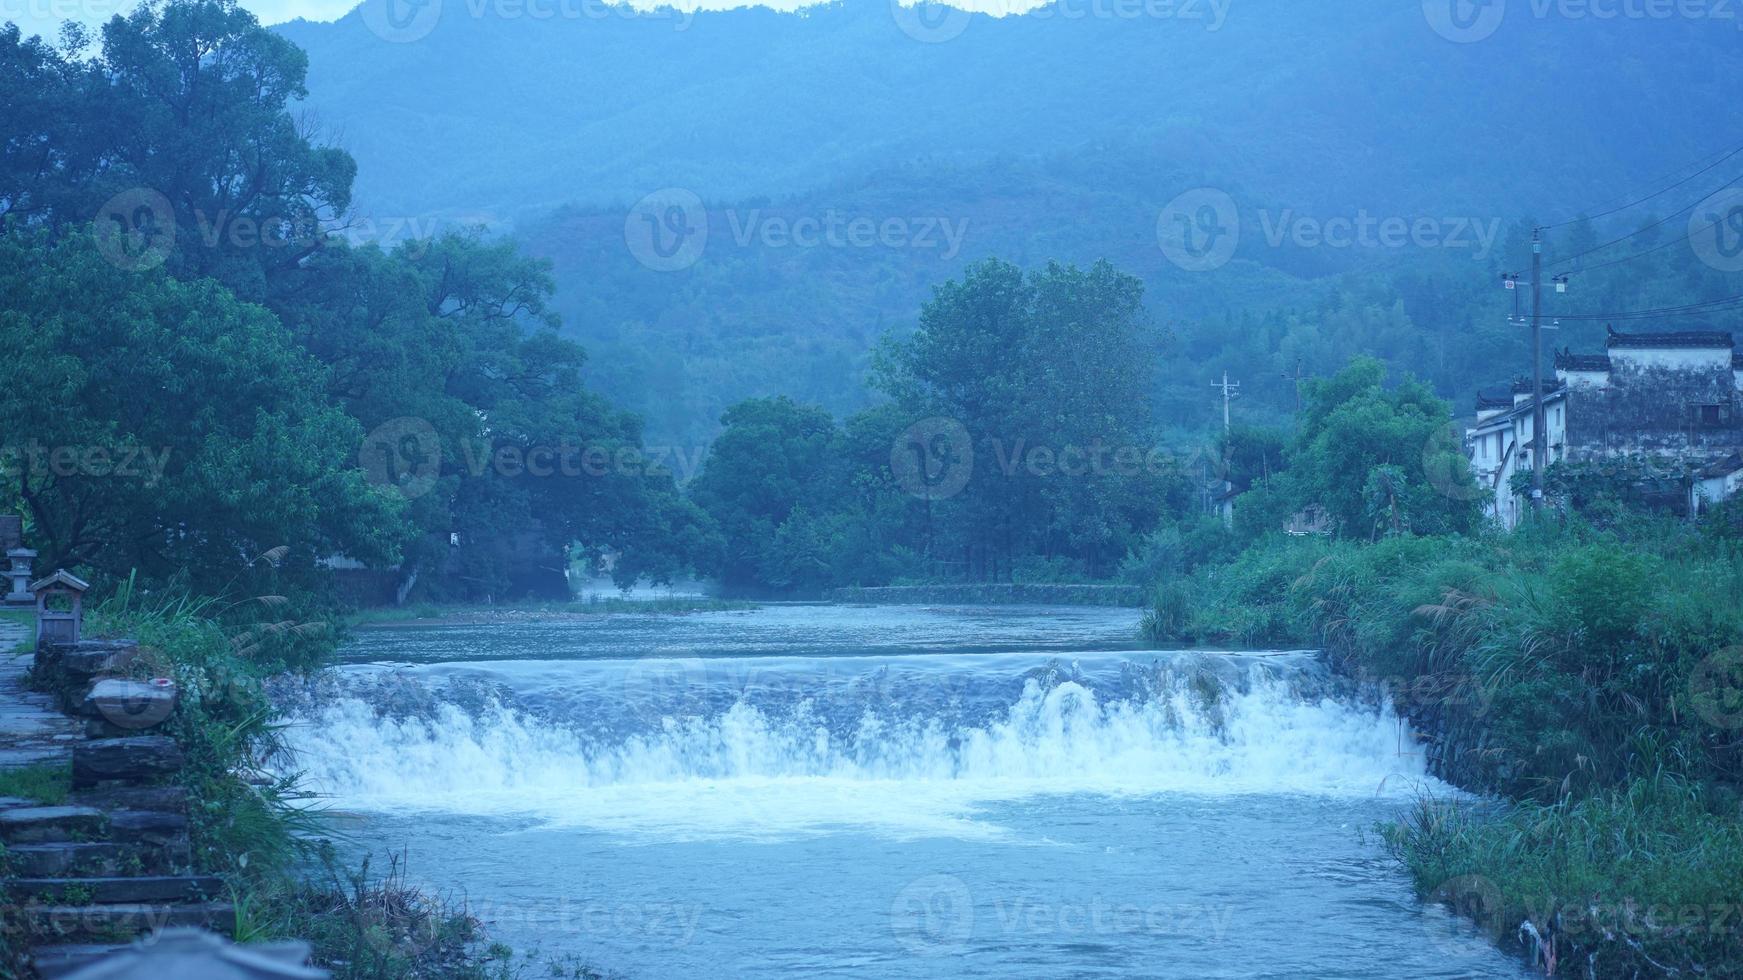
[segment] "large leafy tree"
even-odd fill
[[[918,330],[909,338],[886,345],[875,366],[874,381],[914,418],[943,417],[961,425],[972,441],[975,471],[961,495],[938,503],[938,536],[929,550],[980,577],[1005,577],[1020,558],[1070,559],[1090,573],[1105,573],[1160,513],[1168,472],[1157,464],[1149,393],[1163,338],[1144,317],[1141,283],[1102,262],[1087,270],[1053,264],[1027,275],[1015,266],[994,260],[972,267],[959,279],[941,285],[922,310]]]
[[[270,311],[238,300],[213,281],[183,282],[162,273],[123,272],[103,258],[85,235],[73,235],[52,243],[41,234],[0,237],[0,413],[7,431],[7,490],[27,507],[44,566],[81,567],[115,578],[136,570],[156,581],[185,575],[196,587],[217,588],[242,578],[261,555],[272,551],[277,564],[311,577],[316,561],[339,550],[374,561],[391,560],[404,533],[398,497],[369,483],[353,463],[363,433],[357,422],[322,398],[325,370],[287,338]]]
[[[232,344],[213,346],[241,360],[178,359],[149,342],[174,321],[134,324],[141,359],[160,358],[185,386],[230,382],[238,394],[294,386],[298,417],[333,421],[332,435],[349,441],[347,481],[365,478],[358,466],[409,440],[437,466],[404,490],[393,517],[365,526],[334,524],[322,531],[327,551],[378,564],[396,555],[403,584],[425,576],[472,594],[499,596],[521,587],[515,569],[534,566],[558,582],[574,545],[595,556],[613,555],[618,578],[672,577],[714,546],[705,517],[678,494],[671,472],[640,459],[641,424],[584,389],[580,348],[558,336],[548,266],[480,233],[457,233],[387,251],[346,246],[331,235],[346,223],[355,166],[346,152],[318,142],[291,109],[304,96],[305,56],[230,0],[151,0],[102,28],[100,47],[74,28],[57,48],[1,30],[0,207],[6,231],[46,265],[57,244],[88,237],[111,263],[108,298],[119,296],[130,274],[148,296],[167,290],[213,297],[214,311],[293,352],[309,370],[297,375],[269,369],[279,361]],[[326,477],[280,463],[260,470],[256,485],[281,485],[285,507]],[[76,516],[38,515],[84,546],[114,529]],[[138,428],[169,424],[181,418],[150,399],[126,406]],[[138,306],[85,306],[92,324],[106,316],[175,315],[172,304]],[[68,334],[59,350],[73,370],[92,371],[102,356]],[[229,451],[208,427],[187,428],[185,450]],[[50,311],[21,296],[17,313],[32,323]],[[231,470],[240,481],[257,454],[234,450]],[[567,451],[565,465],[552,470],[524,464]],[[577,465],[583,450],[613,462],[605,468]],[[186,534],[204,534],[198,508],[188,513]],[[123,411],[115,401],[92,397],[91,410]],[[287,459],[327,460],[314,446]]]
[[[1477,492],[1459,441],[1449,435],[1452,407],[1420,382],[1410,378],[1388,388],[1385,366],[1375,358],[1359,357],[1335,376],[1307,382],[1299,425],[1287,454],[1287,472],[1261,482],[1259,492],[1237,502],[1237,520],[1243,509],[1264,517],[1269,531],[1280,514],[1313,506],[1322,507],[1341,535],[1367,538],[1399,533],[1438,534],[1472,531],[1482,519]]]

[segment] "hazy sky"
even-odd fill
[[[78,20],[94,26],[108,20],[113,15],[131,10],[139,0],[0,0],[0,20],[17,22],[27,34],[38,34],[53,38],[63,20]],[[251,11],[265,24],[275,24],[298,18],[321,21],[336,20],[358,5],[359,0],[242,0],[241,6]],[[631,4],[637,6],[671,6],[683,9],[722,9],[756,4],[777,9],[793,9],[814,3],[818,0],[668,0],[663,4],[650,0]],[[963,9],[996,12],[1026,9],[1040,4],[1044,0],[951,0],[950,5]]]

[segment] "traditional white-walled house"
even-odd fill
[[[1738,395],[1743,385],[1743,362],[1728,331],[1626,334],[1610,330],[1605,354],[1556,353],[1554,379],[1545,379],[1546,464],[1564,461],[1597,461],[1636,456],[1675,460],[1688,472],[1690,513],[1730,496],[1743,480],[1743,463],[1727,468],[1728,460],[1743,450],[1743,416]],[[1506,526],[1515,526],[1528,502],[1511,491],[1513,474],[1530,471],[1533,418],[1529,381],[1515,382],[1510,399],[1487,393],[1478,397],[1476,424],[1466,432],[1472,470],[1485,490],[1485,508]]]

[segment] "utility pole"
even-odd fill
[[[1532,484],[1531,501],[1534,509],[1543,506],[1545,472],[1547,468],[1548,439],[1543,392],[1542,363],[1542,331],[1556,328],[1543,326],[1542,299],[1542,228],[1533,230],[1531,286],[1532,292],[1532,309],[1529,320],[1532,332],[1532,438],[1530,442],[1532,469]],[[1518,290],[1520,276],[1509,273],[1502,276],[1504,287],[1513,292],[1515,313],[1509,322],[1520,322]],[[1565,274],[1552,279],[1557,294],[1567,292],[1569,277]]]
[[[1236,389],[1240,388],[1240,382],[1230,382],[1225,370],[1221,383],[1213,382],[1211,387],[1221,389],[1223,398],[1224,431],[1226,436],[1231,429],[1230,401],[1237,396]]]
[[[1299,415],[1302,409],[1302,400],[1301,383],[1307,377],[1303,372],[1303,359],[1298,356],[1293,374],[1286,373],[1281,376],[1285,379],[1293,381],[1295,388],[1296,413]]]
[[[1533,479],[1531,499],[1534,509],[1542,509],[1544,494],[1544,472],[1547,466],[1546,453],[1548,443],[1546,429],[1541,370],[1542,328],[1541,317],[1542,291],[1541,287],[1542,267],[1542,250],[1541,229],[1534,229],[1532,245],[1532,353],[1533,443],[1532,458]]]

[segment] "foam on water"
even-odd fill
[[[1218,683],[1206,687],[1202,667],[1136,671],[1122,653],[1120,671],[1095,678],[1082,670],[1013,672],[1011,664],[995,661],[954,674],[972,681],[945,697],[919,697],[931,678],[950,676],[938,663],[908,685],[866,685],[870,665],[785,663],[786,686],[734,684],[677,661],[667,662],[690,687],[648,684],[648,660],[577,667],[586,685],[633,672],[644,698],[639,711],[622,713],[621,688],[591,703],[488,700],[468,706],[438,699],[425,711],[395,714],[355,692],[308,707],[289,740],[312,785],[342,809],[389,812],[441,811],[505,817],[667,839],[792,837],[854,827],[902,838],[922,836],[999,837],[999,807],[1052,794],[1095,794],[1112,798],[1180,793],[1230,798],[1259,793],[1349,797],[1408,794],[1429,780],[1391,708],[1304,689],[1299,666],[1219,664]]]

